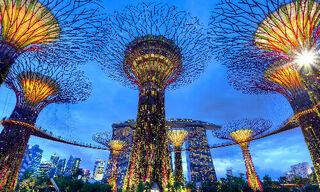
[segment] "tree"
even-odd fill
[[[279,178],[279,183],[282,184],[288,183],[288,182],[287,178],[282,176],[282,177]]]
[[[218,183],[216,182],[203,182],[202,185],[202,191],[209,192],[217,192],[218,190]]]
[[[34,172],[33,170],[26,170],[23,174],[21,178],[20,177],[20,181],[21,181],[31,178],[33,176]]]
[[[144,188],[147,192],[148,191],[152,189],[152,185],[148,182],[146,182]]]
[[[223,192],[229,192],[231,191],[236,192],[240,192],[244,191],[249,192],[253,192],[253,191],[249,186],[247,182],[246,182],[244,178],[244,174],[240,174],[240,177],[227,176],[227,178],[221,178],[222,183],[221,186],[220,191]]]
[[[284,191],[286,191],[286,189],[282,188],[281,187],[279,182],[277,181],[273,181],[269,175],[265,175],[263,178],[263,191],[266,192]],[[279,179],[280,181],[280,178]]]
[[[136,189],[136,192],[144,192],[145,187],[144,186],[143,182],[139,182],[139,183]]]

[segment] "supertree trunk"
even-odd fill
[[[118,169],[119,155],[114,155],[114,153],[111,161],[111,171],[110,176],[108,182],[109,185],[112,185],[114,191],[116,192],[117,190],[117,173]]]
[[[174,177],[174,181],[176,182],[180,182],[178,183],[184,184],[184,177],[182,165],[182,160],[181,151],[179,151],[182,148],[176,148],[177,151],[174,153],[175,157],[175,162]]]
[[[313,164],[318,183],[320,183],[320,124],[319,109],[318,107],[314,107],[314,102],[307,92],[303,92],[305,93],[301,94],[294,99],[296,100],[291,100],[291,102],[290,103],[294,111],[295,115],[299,116],[298,117],[298,121],[305,139]],[[310,98],[311,99],[306,99],[306,98]]]
[[[126,177],[125,185],[124,186],[127,191],[130,189],[135,188],[138,183],[142,182],[157,183],[162,191],[166,186],[169,180],[170,170],[171,172],[168,148],[168,144],[166,132],[165,119],[164,94],[164,90],[153,83],[148,83],[139,91],[139,102],[136,128],[133,139],[133,143],[129,166]]]
[[[248,146],[248,144],[246,145],[241,145],[241,147],[245,163],[247,174],[247,179],[250,187],[255,191],[259,190],[262,191],[263,191],[261,184],[254,168],[254,167],[250,153]]]
[[[302,130],[303,135],[310,153],[311,159],[312,159],[314,168],[318,183],[320,183],[320,119],[317,113],[318,112],[313,111],[313,112],[303,115],[299,117],[299,123]]]
[[[17,179],[24,154],[29,139],[31,135],[31,129],[24,126],[5,123],[4,128],[0,134],[0,171],[1,169],[0,178],[0,191],[13,191],[17,183]],[[17,105],[9,119],[13,120],[22,121],[34,125],[35,120],[38,115],[34,115],[34,112],[26,107],[25,110],[18,106]]]
[[[27,128],[17,125],[13,125],[5,124],[3,130],[0,135],[0,171],[1,169],[0,178],[0,191],[13,191],[16,185],[17,179],[24,154],[29,139],[31,135],[31,131]]]

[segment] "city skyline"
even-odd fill
[[[187,118],[201,120],[220,125],[228,121],[248,117],[261,117],[273,121],[273,126],[277,128],[288,117],[292,114],[290,106],[281,95],[262,95],[252,96],[242,94],[227,84],[226,70],[218,61],[210,60],[207,71],[195,82],[181,89],[166,94],[166,118]],[[138,92],[124,87],[108,78],[94,63],[88,63],[84,68],[87,74],[93,82],[93,92],[89,100],[81,104],[64,106],[53,105],[44,110],[37,123],[58,135],[94,144],[90,137],[94,133],[104,131],[112,131],[112,123],[136,118]],[[267,172],[274,180],[290,169],[291,165],[302,162],[307,162],[312,165],[310,157],[301,132],[298,128],[283,133],[265,138],[251,143],[253,160],[259,177],[263,177]],[[43,151],[43,158],[49,160],[51,155],[55,153],[61,157],[68,159],[70,155],[81,158],[81,168],[89,169],[92,174],[95,159],[107,160],[110,154],[106,151],[82,148],[37,138],[32,136],[28,144],[33,145],[38,144]],[[245,173],[241,152],[237,145],[223,148],[212,149],[211,153],[218,178],[225,177],[226,168],[232,167],[234,176],[240,172]],[[191,15],[199,17],[202,23],[206,23],[214,6],[214,2],[201,1],[197,6],[192,6],[197,1],[176,1],[173,3],[179,10],[189,10]],[[3,86],[0,90],[0,117],[9,116],[15,105],[14,93]],[[137,4],[132,1],[124,1],[115,5],[114,0],[104,4],[110,13],[122,10],[125,4]],[[210,146],[214,144],[216,140],[207,133]],[[183,157],[184,170],[186,170],[185,161]],[[271,149],[266,149],[266,145]]]

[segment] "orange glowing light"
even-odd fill
[[[121,140],[112,140],[108,141],[108,143],[111,148],[114,155],[119,155],[123,149],[126,145],[126,142]]]
[[[58,22],[52,14],[51,14],[49,9],[36,0],[18,0],[14,1],[10,0],[0,0],[0,11],[1,31],[2,39],[14,45],[18,49],[22,49],[27,46],[33,44],[46,44],[54,42],[60,37],[60,30]]]
[[[24,79],[20,81],[20,83],[24,93],[24,96],[27,102],[33,104],[37,104],[43,101],[50,96],[51,96],[57,93],[56,88],[51,86],[45,82],[39,80],[33,79]]]
[[[284,65],[282,66],[277,67],[271,66],[270,68],[266,70],[265,74],[265,78],[269,81],[276,83],[289,90],[292,92],[303,89],[303,86],[301,82],[299,74],[295,66],[291,65]]]
[[[150,37],[149,39],[139,42],[133,46],[125,57],[124,68],[129,76],[134,76],[135,79],[141,83],[150,82],[155,82],[161,84],[165,83],[169,79],[173,78],[178,72],[182,66],[182,62],[179,53],[177,53],[177,48],[172,46],[167,40],[153,39]]]
[[[241,129],[234,131],[230,133],[230,136],[236,140],[236,142],[238,142],[241,147],[247,146],[248,144],[249,138],[250,140],[252,133],[253,135],[253,131],[250,129]]]
[[[269,15],[265,20],[260,23],[258,28],[255,34],[255,43],[259,48],[264,49],[270,51],[274,51],[278,52],[285,53],[291,56],[295,55],[302,50],[307,50],[313,47],[316,42],[314,40],[314,34],[319,24],[320,12],[320,8],[319,3],[312,0],[303,0],[301,1],[296,1],[282,6],[277,10]]]
[[[168,136],[168,137],[172,143],[175,147],[176,148],[180,148],[182,145],[185,139],[188,135],[189,134],[188,131],[182,130],[169,130],[167,134]]]

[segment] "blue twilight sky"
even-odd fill
[[[287,101],[280,94],[266,95],[245,95],[229,86],[226,77],[226,69],[217,60],[210,60],[206,71],[194,83],[174,91],[167,92],[165,96],[166,112],[166,118],[187,118],[211,122],[217,124],[222,124],[227,121],[249,117],[262,117],[273,121],[274,127],[278,126],[293,113]],[[62,105],[52,104],[46,107],[40,114],[37,124],[63,137],[87,143],[94,143],[91,138],[92,134],[103,131],[111,131],[112,123],[137,118],[138,91],[123,87],[119,83],[108,78],[99,68],[96,63],[92,62],[83,67],[93,84],[92,96],[85,102],[74,105]],[[295,129],[290,131],[252,142],[250,147],[256,169],[260,177],[268,174],[275,180],[289,170],[291,165],[302,162],[307,162],[312,166],[310,157],[300,129]],[[29,144],[33,145],[37,144],[44,150],[43,159],[48,160],[54,152],[62,158],[67,158],[71,155],[82,158],[81,167],[92,171],[95,159],[99,158],[107,160],[110,152],[82,148],[31,137]],[[225,177],[227,168],[232,168],[234,173],[245,173],[245,167],[239,145],[224,148],[212,149],[211,151],[218,178]],[[174,0],[166,3],[177,6],[178,10],[188,10],[191,15],[199,18],[203,24],[207,25],[211,12],[218,1],[206,0]],[[15,94],[3,86],[0,89],[0,117],[9,116],[15,105]],[[115,11],[121,11],[127,4],[134,4],[139,1],[120,0],[104,0],[103,4],[106,12],[111,14]],[[207,132],[209,143],[224,142],[212,137],[211,132]]]

